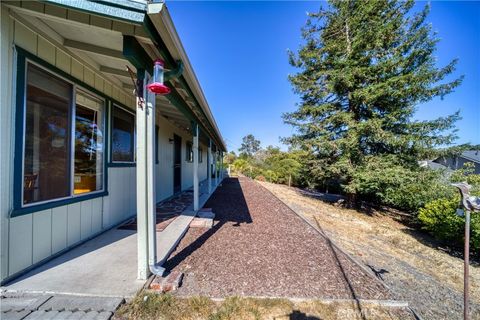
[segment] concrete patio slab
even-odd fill
[[[112,229],[50,261],[40,266],[2,287],[2,289],[12,292],[50,293],[100,296],[113,297],[132,297],[143,285],[145,281],[137,280],[137,237],[135,231]]]
[[[129,298],[134,296],[143,286],[145,281],[137,279],[137,231],[114,228],[86,242],[32,270],[1,288],[8,292],[35,293],[68,294],[72,295],[104,297],[116,297]],[[185,233],[195,214],[191,204],[161,232],[157,232],[157,260],[161,263],[165,262]],[[200,207],[204,204],[210,196],[207,191],[207,184],[203,182],[200,186]],[[212,192],[217,188],[214,184]]]

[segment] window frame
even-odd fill
[[[136,129],[137,131],[136,122],[136,116],[135,112],[124,105],[116,101],[112,100],[111,103],[111,107],[109,119],[110,123],[109,138],[112,143],[110,143],[109,153],[108,160],[108,167],[136,167],[136,152],[137,142]],[[133,136],[134,134],[133,143],[133,161],[117,161],[113,160],[113,145],[114,115],[114,109],[117,108],[133,116]]]
[[[187,140],[186,143],[186,151],[185,158],[186,162],[191,163],[193,163],[193,156],[194,158],[193,151],[193,142]]]
[[[199,145],[198,152],[198,162],[201,163],[203,162],[203,148],[200,146]]]
[[[109,110],[108,105],[112,99],[96,89],[74,77],[53,65],[15,45],[14,50],[14,70],[13,79],[14,84],[12,92],[12,104],[15,112],[14,131],[14,155],[13,196],[13,209],[10,213],[10,217],[15,217],[47,209],[53,208],[108,195],[108,179],[107,152],[109,144],[109,130],[108,126]],[[26,135],[27,86],[28,64],[31,64],[47,73],[51,74],[59,79],[68,83],[72,86],[72,97],[70,103],[69,127],[71,136],[70,141],[70,159],[69,186],[70,184],[69,196],[34,202],[28,204],[24,204],[24,174]],[[73,188],[74,184],[75,144],[75,133],[76,95],[77,89],[85,92],[90,95],[103,101],[103,132],[104,134],[103,145],[102,189],[82,194],[74,194]]]

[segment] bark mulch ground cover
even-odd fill
[[[333,241],[364,265],[369,267],[395,294],[398,299],[405,301],[424,319],[463,319],[463,257],[453,252],[427,234],[397,221],[398,215],[390,210],[386,212],[375,209],[367,211],[347,209],[325,202],[321,194],[311,192],[283,185],[261,182],[261,185],[271,191],[291,208],[316,225]],[[480,265],[475,261],[471,261],[470,274],[470,297],[471,319],[480,319]]]
[[[181,296],[199,295],[218,298],[239,295],[243,296],[329,299],[361,299],[390,300],[394,299],[392,293],[376,278],[350,259],[344,253],[332,246],[328,239],[316,231],[261,185],[247,178],[230,178],[224,180],[204,207],[211,207],[216,215],[214,228],[210,229],[190,228],[165,265],[170,270],[177,270],[185,273],[182,287],[176,292]]]

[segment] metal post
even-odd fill
[[[470,196],[471,186],[464,182],[460,183],[455,183],[451,185],[457,187],[460,193],[461,199],[460,206],[464,208],[463,210],[457,210],[457,214],[461,216],[465,215],[465,232],[464,236],[465,240],[464,245],[464,320],[469,320],[469,252],[470,230],[470,216],[471,212],[480,212],[480,197]]]
[[[464,257],[464,319],[467,320],[469,319],[469,252],[470,230],[470,210],[465,210],[465,234]]]
[[[199,188],[198,167],[198,149],[199,139],[198,124],[194,124],[194,128],[193,129],[194,133],[193,142],[193,191],[194,207],[194,211],[197,211],[199,208]]]

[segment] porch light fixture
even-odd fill
[[[164,61],[160,59],[156,59],[154,63],[153,78],[153,83],[147,85],[147,89],[151,92],[155,94],[158,94],[165,95],[170,93],[171,89],[164,85]]]

